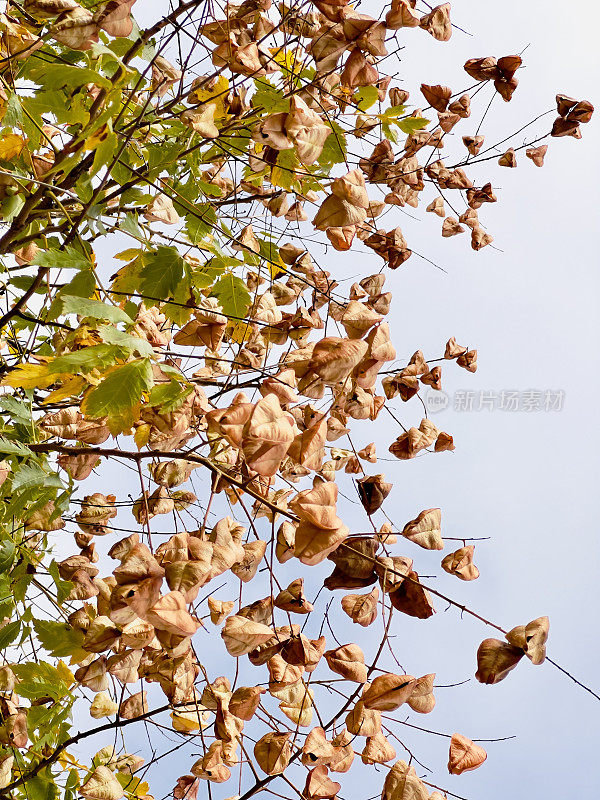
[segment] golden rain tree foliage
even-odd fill
[[[0,251],[2,270],[0,434],[0,648],[0,797],[33,800],[151,798],[154,762],[187,743],[171,783],[175,800],[238,796],[244,800],[267,790],[313,800],[335,799],[357,769],[370,769],[384,800],[441,799],[445,790],[419,776],[419,764],[397,736],[398,716],[429,714],[435,707],[435,674],[411,675],[382,657],[401,614],[427,620],[442,599],[496,629],[473,653],[477,681],[494,685],[526,658],[542,665],[549,628],[546,616],[505,631],[437,591],[434,579],[419,579],[428,558],[464,582],[479,578],[473,545],[445,543],[441,508],[424,509],[414,519],[390,520],[383,509],[393,486],[379,470],[376,446],[363,435],[369,421],[388,427],[389,461],[447,457],[454,439],[421,415],[399,426],[399,407],[426,387],[441,390],[444,370],[476,372],[478,352],[450,337],[430,359],[418,350],[407,363],[398,363],[389,315],[395,304],[386,279],[416,253],[396,222],[405,205],[449,237],[459,235],[476,251],[491,244],[486,213],[497,171],[519,165],[533,182],[553,136],[579,138],[594,109],[588,101],[558,93],[553,117],[540,116],[529,140],[486,141],[478,123],[491,98],[512,102],[522,64],[520,55],[484,56],[466,61],[464,87],[423,84],[408,90],[396,80],[399,49],[419,35],[448,43],[454,30],[449,2],[434,7],[412,0],[373,3],[375,18],[344,0],[249,0],[233,3],[184,0],[164,7],[155,25],[143,31],[134,20],[136,0],[26,0],[8,3],[0,17]],[[344,290],[326,265],[331,249],[379,256],[379,267]],[[462,733],[448,734],[450,774],[481,766],[487,752]],[[356,643],[337,640],[333,618],[353,626]],[[343,519],[341,495],[354,497],[362,512]],[[387,466],[397,479],[410,465]]]

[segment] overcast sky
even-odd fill
[[[517,170],[480,169],[482,177],[491,176],[500,202],[482,209],[481,216],[502,252],[489,248],[474,254],[465,236],[442,241],[438,216],[420,214],[415,223],[398,211],[397,220],[412,246],[447,270],[447,275],[415,257],[388,278],[387,288],[394,291],[393,340],[401,360],[420,348],[430,359],[440,355],[449,336],[479,350],[479,368],[475,376],[448,365],[443,372],[450,405],[433,420],[454,436],[457,451],[407,462],[382,462],[380,468],[396,486],[385,509],[399,527],[426,507],[443,508],[443,532],[450,537],[491,537],[475,547],[481,579],[468,585],[442,573],[439,588],[507,629],[547,613],[551,620],[549,655],[584,682],[600,690],[597,616],[600,605],[596,511],[600,439],[596,418],[600,386],[598,366],[598,123],[595,119],[583,129],[583,142],[565,138],[551,141],[545,168],[537,169],[522,155]],[[593,798],[600,789],[596,760],[599,703],[548,664],[535,668],[525,659],[506,681],[492,688],[471,681],[462,687],[438,690],[435,713],[415,721],[436,730],[462,733],[472,738],[518,736],[514,740],[487,745],[489,759],[479,770],[457,777],[443,775],[448,740],[406,729],[406,742],[427,765],[438,767],[444,785],[469,800]],[[420,31],[408,31],[401,73],[415,96],[419,82],[448,84],[457,89],[469,84],[461,66],[468,57],[526,52],[518,90],[511,104],[495,100],[484,126],[490,144],[553,106],[556,91],[597,102],[599,5],[589,0],[571,6],[557,0],[489,2],[454,0],[453,21],[473,36],[456,31],[450,43],[439,44]],[[438,615],[425,622],[398,615],[393,644],[402,663],[416,675],[435,671],[441,684],[473,678],[477,645],[494,631],[438,604]],[[472,390],[475,407],[482,392],[562,392],[562,411],[455,411],[453,405],[459,390]],[[346,277],[380,269],[376,256],[329,256],[327,269]],[[190,756],[173,756],[154,789],[158,798],[190,764]],[[439,559],[411,545],[405,549],[424,574],[440,574]],[[134,11],[142,27],[156,17],[164,4],[138,0]],[[366,781],[355,791],[345,783],[343,794],[347,800],[363,800],[374,792]],[[398,432],[387,424],[376,439],[382,454]],[[419,423],[419,406],[411,403],[401,409],[404,422]],[[372,440],[371,428],[358,427],[355,438],[361,446]],[[532,128],[532,138],[551,124],[552,116]],[[362,8],[371,13],[382,4],[371,2]]]

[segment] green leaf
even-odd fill
[[[56,301],[59,306],[60,300],[65,295],[83,298],[90,298],[94,293],[96,289],[96,279],[92,269],[83,269],[76,273],[69,283],[64,286],[61,290],[59,296]]]
[[[20,465],[13,475],[12,480],[12,488],[13,492],[22,491],[37,487],[50,488],[58,488],[63,489],[64,487],[58,475],[52,472],[48,473],[38,464],[34,462],[28,462]]]
[[[403,105],[394,105],[396,106],[391,106],[385,110],[384,110],[382,114],[377,116],[383,119],[387,119],[403,117],[406,112],[406,107]]]
[[[119,144],[118,137],[114,132],[110,132],[103,141],[101,141],[95,149],[93,165],[90,171],[90,175],[95,175],[103,166],[108,166],[113,160]]]
[[[119,37],[111,41],[109,46],[112,51],[118,55],[122,56],[139,40],[141,31],[135,19],[132,19],[133,26],[128,38]],[[146,61],[151,61],[158,55],[156,47],[154,43],[154,39],[150,39],[144,46],[138,49],[136,55]],[[91,3],[82,3],[89,7],[94,7],[97,5],[95,1]]]
[[[0,629],[0,651],[4,650],[15,641],[18,636],[21,629],[21,622],[19,620],[9,623]]]
[[[63,580],[60,576],[58,565],[53,559],[48,567],[48,572],[52,578],[57,589],[57,601],[61,606],[70,593],[72,588],[72,582]]]
[[[278,111],[289,111],[289,101],[281,90],[276,88],[268,79],[264,78],[255,79],[255,90],[252,97],[252,105],[255,110],[261,108],[270,113]]]
[[[210,233],[216,223],[216,212],[215,208],[204,204],[198,204],[193,213],[186,213],[186,233],[189,239],[192,244],[197,244],[204,240]]]
[[[46,662],[41,661],[12,665],[13,671],[19,679],[19,695],[28,699],[33,700],[48,697],[58,700],[69,694],[69,686],[64,680],[60,670]]]
[[[9,571],[13,563],[16,551],[16,546],[12,539],[8,538],[1,542],[0,543],[0,573],[5,573]]]
[[[20,193],[15,195],[9,195],[2,200],[0,204],[0,214],[2,219],[6,221],[12,220],[21,210],[24,204],[24,197]]]
[[[221,197],[223,193],[222,189],[214,184],[213,184],[201,179],[197,179],[196,182],[197,187],[201,190],[203,194],[212,197]]]
[[[296,175],[296,171],[300,165],[295,149],[280,150],[277,156],[277,164],[272,173],[271,181],[274,186],[278,186],[287,190],[297,189],[301,186]]]
[[[390,141],[395,144],[399,144],[399,139],[398,132],[392,128],[390,124],[386,122],[382,122],[382,131],[385,137]]]
[[[108,425],[112,432],[121,432],[130,428],[133,423],[133,410],[139,403],[143,392],[149,391],[153,384],[153,375],[150,359],[144,358],[114,367],[106,375],[102,382],[88,393],[80,406],[83,413],[93,418],[108,417]]]
[[[27,719],[30,738],[36,750],[43,748],[48,745],[53,750],[58,744],[63,743],[69,738],[71,727],[71,711],[73,703],[73,696],[71,695],[59,702],[29,706]],[[38,777],[43,777],[47,774],[50,775],[50,770],[38,772]],[[56,780],[52,781],[56,786]],[[31,799],[27,795],[27,800]]]
[[[141,254],[142,267],[139,276],[139,291],[141,295],[145,295],[160,301],[167,299],[175,293],[184,274],[185,262],[175,247],[160,246],[157,249]]]
[[[65,623],[39,619],[35,619],[33,624],[36,635],[43,648],[51,655],[58,658],[66,657],[70,657],[77,654],[81,651],[84,635],[82,631],[76,629]]]
[[[62,269],[66,268],[79,270],[84,269],[90,269],[91,263],[89,259],[81,252],[71,247],[67,247],[63,250],[55,249],[43,250],[37,253],[32,263],[39,266]]]
[[[408,135],[424,128],[429,124],[429,120],[422,118],[407,117],[399,120],[393,120],[400,130]]]
[[[375,104],[378,99],[378,90],[376,86],[368,85],[369,86],[364,86],[358,89],[354,96],[357,105],[360,111],[365,111]]]
[[[328,121],[329,126],[332,128],[332,132],[327,138],[324,145],[323,150],[318,160],[320,167],[327,167],[336,164],[345,162],[347,151],[346,138],[343,130],[337,122],[333,121]]]
[[[30,405],[11,396],[7,395],[0,397],[0,408],[6,410],[12,419],[16,422],[27,424],[31,424],[32,416]]]
[[[212,295],[216,297],[223,310],[226,315],[234,318],[241,319],[245,317],[251,302],[251,296],[244,282],[241,277],[229,273],[224,275],[214,284],[213,288]]]
[[[47,91],[39,90],[36,94],[28,97],[21,97],[20,101],[23,108],[31,118],[38,120],[44,115],[54,115],[58,123],[62,122],[86,124],[89,120],[89,114],[82,104],[82,98],[77,97],[72,99],[70,103],[65,103],[65,95],[63,91]],[[38,145],[41,139],[40,132],[36,129],[36,133],[33,139],[34,147]],[[29,120],[28,116],[24,114],[24,119]],[[31,123],[30,128],[35,128]]]
[[[111,365],[120,357],[123,356],[123,351],[113,345],[107,344],[95,345],[70,353],[58,357],[48,363],[48,370],[49,374],[63,374],[73,372],[89,372],[95,369],[101,369]]]
[[[9,440],[0,435],[0,454],[13,455],[23,457],[29,457],[35,455],[27,446],[20,442]]]
[[[26,784],[28,800],[56,800],[58,797],[58,787],[54,778],[51,773],[48,773],[48,777],[44,777],[39,774],[29,779]]]
[[[137,221],[137,216],[129,212],[123,219],[120,225],[120,230],[133,236],[136,238],[142,238],[143,235]]]
[[[2,121],[4,125],[11,127],[20,127],[23,123],[22,101],[17,92],[7,92],[8,96]]]
[[[65,785],[64,800],[75,800],[76,794],[76,789],[80,786],[79,775],[76,769],[70,769],[69,776]]]
[[[11,594],[10,598],[12,602],[24,602],[25,596],[34,576],[27,571],[31,562],[29,558],[25,557],[22,561],[17,562],[13,567],[10,578],[11,584]],[[23,551],[26,557],[26,550]]]
[[[34,276],[22,275],[18,276],[16,275],[11,278],[11,286],[25,291],[29,290],[31,286],[34,281]],[[36,289],[36,293],[42,294],[46,292],[46,288],[43,286],[41,286]]]
[[[159,408],[162,413],[169,413],[177,408],[182,404],[194,388],[191,386],[182,386],[177,380],[172,380],[165,384],[154,386],[149,396],[149,404]]]
[[[154,351],[152,346],[147,340],[131,334],[122,331],[110,325],[100,325],[98,331],[104,342],[121,348],[128,353],[132,353],[136,352],[141,356],[146,356],[150,357],[154,355]]]
[[[177,161],[182,150],[182,143],[176,140],[172,141],[167,140],[157,144],[150,144],[146,145],[146,150],[150,169],[160,165],[164,168],[165,164],[173,163]]]
[[[140,800],[147,796],[149,787],[148,783],[144,781],[143,777],[129,774],[126,771],[121,773],[117,773],[116,776],[121,785],[126,792],[126,797],[133,799],[137,798]]]
[[[61,64],[54,60],[45,63],[41,66],[37,66],[29,70],[29,77],[34,81],[42,85],[48,90],[54,90],[64,88],[75,88],[90,83],[100,87],[109,89],[113,86],[110,81],[95,70],[67,64]]]
[[[89,317],[100,320],[106,320],[116,323],[122,322],[128,324],[133,324],[133,320],[120,308],[101,301],[69,295],[64,295],[61,299],[63,306],[63,314],[76,314],[83,317]]]
[[[0,575],[0,619],[6,618],[11,619],[14,608],[14,598],[12,588],[12,577],[5,573]]]

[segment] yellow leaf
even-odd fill
[[[225,102],[229,89],[229,81],[225,76],[221,75],[216,81],[213,87],[209,89],[205,89],[199,88],[194,90],[194,99],[199,103],[203,105],[209,101],[213,101],[216,107],[213,120],[218,121],[226,119],[228,115],[225,108]]]
[[[228,328],[228,335],[235,342],[240,344],[250,339],[252,335],[252,331],[251,326],[244,322],[241,321],[230,324]]]
[[[129,248],[114,255],[113,258],[123,261],[128,262],[136,258],[142,251],[138,248]]]
[[[276,260],[268,263],[270,274],[273,279],[277,279],[281,275],[287,274],[287,269],[284,264],[280,256],[278,255]]]
[[[185,711],[178,713],[173,712],[170,714],[174,729],[180,732],[193,732],[205,728],[208,723],[208,712],[194,709],[193,711]]]
[[[67,665],[60,659],[56,666],[57,672],[59,673],[61,680],[69,686],[76,682],[73,674]]]
[[[89,382],[81,376],[75,376],[63,383],[61,387],[51,392],[43,401],[43,403],[49,403],[58,402],[71,397],[79,395],[82,390],[87,386]]]
[[[287,75],[296,75],[302,72],[304,65],[302,56],[297,49],[287,49],[278,47],[269,48],[274,60],[283,70]]]
[[[197,249],[212,252],[211,247],[214,241],[214,237],[211,235],[207,235],[204,242],[198,242],[193,246]]]
[[[10,133],[6,134],[3,134],[0,140],[0,159],[7,161],[17,157],[21,152],[25,144],[25,139],[17,134]]]
[[[280,188],[289,189],[291,184],[289,174],[289,170],[275,166],[272,170],[270,180],[271,185],[276,188]]]
[[[10,372],[0,383],[0,385],[7,385],[16,388],[34,389],[35,388],[45,388],[55,382],[60,377],[55,374],[50,374],[48,365],[44,364],[31,364],[26,364],[20,365]]]
[[[100,144],[106,140],[111,132],[111,129],[108,123],[105,123],[101,126],[85,140],[84,150],[95,150]]]
[[[78,665],[82,663],[85,659],[89,657],[89,652],[82,648],[74,650],[74,651],[70,658],[69,663],[71,665]]]
[[[77,758],[67,751],[63,751],[59,757],[58,761],[61,766],[66,769],[73,766],[78,767],[82,769],[88,769],[79,762]]]
[[[144,447],[148,442],[149,437],[151,430],[151,426],[147,424],[143,424],[137,427],[134,435],[134,439],[136,446],[140,449]]]
[[[140,798],[144,798],[148,794],[149,788],[149,784],[146,782],[139,782],[134,791],[135,796]]]

